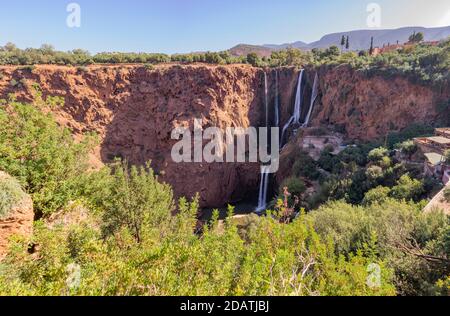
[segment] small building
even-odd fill
[[[446,185],[450,180],[450,164],[448,164],[444,155],[447,150],[450,150],[450,128],[440,128],[435,130],[435,136],[419,138],[413,140],[425,156],[425,160],[424,171],[425,175],[431,176],[441,180]]]
[[[425,153],[424,155],[426,159],[425,164],[425,168],[424,173],[429,176],[434,177],[440,178],[442,176],[444,161],[445,163],[445,157],[439,154],[435,153]]]
[[[442,136],[434,136],[432,137],[416,138],[414,141],[421,149],[424,153],[428,152],[432,152],[437,153],[442,155],[444,154],[446,150],[450,150],[450,138],[449,138]]]
[[[439,128],[435,130],[435,134],[438,136],[440,136],[445,137],[450,139],[450,128]]]

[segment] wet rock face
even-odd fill
[[[200,193],[200,206],[209,208],[220,207],[237,201],[251,194],[257,195],[261,168],[258,164],[239,163],[174,163],[171,157],[171,150],[176,141],[171,139],[171,131],[177,127],[194,128],[194,119],[199,119],[203,127],[256,127],[265,125],[264,70],[245,65],[214,66],[197,64],[184,66],[176,65],[159,65],[151,69],[141,66],[124,65],[112,66],[92,66],[85,68],[50,66],[36,66],[33,71],[12,67],[0,67],[0,98],[4,98],[10,93],[14,93],[19,101],[33,101],[32,83],[38,83],[44,98],[49,95],[65,97],[65,106],[53,109],[59,122],[73,130],[75,137],[87,132],[96,132],[100,137],[101,143],[92,159],[93,163],[98,166],[117,157],[125,158],[133,164],[143,164],[150,160],[160,179],[172,185],[176,196],[193,197],[196,193]],[[436,119],[435,102],[446,97],[427,87],[416,85],[403,78],[386,79],[378,77],[370,78],[345,67],[338,67],[333,69],[319,69],[320,91],[312,117],[311,126],[330,125],[339,125],[344,127],[349,138],[369,140],[383,136],[390,131],[401,129],[414,122],[432,122]],[[266,69],[268,80],[269,122],[274,122],[275,72],[278,70],[280,106],[280,126],[284,125],[292,115],[299,71],[294,68]],[[302,87],[303,96],[302,121],[308,112],[315,69],[307,69]],[[449,98],[448,89],[443,92]],[[11,85],[13,79],[19,84]]]
[[[33,205],[31,197],[23,192],[20,192],[20,199],[11,205],[11,209],[4,216],[0,217],[0,262],[7,253],[9,241],[12,236],[16,236],[28,237],[32,235],[34,218]],[[0,182],[8,181],[17,181],[7,174],[0,171]],[[9,192],[0,192],[2,197],[5,197],[5,194],[12,194]]]

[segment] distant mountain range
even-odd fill
[[[274,51],[283,49],[290,47],[306,50],[310,50],[314,48],[327,48],[333,45],[340,46],[342,36],[349,36],[350,50],[366,50],[370,48],[371,37],[374,37],[374,47],[380,47],[389,44],[404,43],[408,41],[409,36],[415,32],[423,32],[426,41],[437,41],[445,39],[450,36],[450,26],[433,28],[415,27],[407,27],[396,29],[392,29],[380,30],[376,29],[372,30],[360,30],[336,33],[326,35],[318,41],[310,43],[306,43],[301,41],[279,45],[273,44],[260,45],[262,46],[241,44],[236,46],[229,50],[231,54],[238,56],[247,54],[251,52],[255,52],[262,56],[268,56]]]

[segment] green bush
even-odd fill
[[[381,186],[379,186],[375,188],[368,191],[365,195],[363,202],[364,205],[369,205],[375,203],[382,203],[388,200],[391,190],[390,188]]]
[[[156,229],[162,230],[163,226],[170,221],[171,213],[174,209],[171,189],[166,185],[158,183],[157,179],[148,164],[146,168],[142,167],[138,168],[134,166],[129,167],[127,163],[118,163],[112,167],[111,176],[107,177],[103,184],[102,190],[92,193],[89,197],[93,203],[97,207],[103,210],[103,223],[102,227],[105,236],[112,235],[125,227],[135,239],[140,243],[143,234],[147,234]]]
[[[13,207],[17,205],[21,201],[24,199],[25,195],[19,183],[13,178],[8,176],[3,176],[0,172],[0,220],[6,218]]]
[[[374,150],[370,151],[368,155],[368,159],[373,162],[378,162],[382,160],[383,158],[389,154],[389,152],[386,148],[380,147],[381,148],[372,149]]]
[[[421,207],[412,203],[407,203],[386,199],[377,203],[373,203],[364,207],[351,205],[341,202],[332,202],[308,214],[314,224],[315,230],[322,236],[330,237],[334,240],[337,252],[341,254],[348,253],[372,243],[376,240],[374,250],[386,265],[394,269],[395,275],[394,281],[399,295],[438,295],[440,291],[435,284],[448,275],[448,267],[446,263],[450,249],[448,241],[449,221],[443,213],[423,213]],[[384,191],[380,187],[377,191]]]
[[[399,199],[411,200],[418,201],[424,192],[423,183],[416,179],[412,179],[407,175],[403,175],[399,180],[397,185],[392,188],[391,194],[394,198]]]
[[[434,127],[426,124],[416,123],[410,125],[401,131],[399,132],[393,132],[388,135],[388,148],[394,148],[398,144],[412,139],[418,137],[432,136],[434,133]]]
[[[63,206],[74,196],[75,188],[80,186],[79,180],[82,173],[88,169],[87,161],[89,152],[94,144],[93,137],[88,137],[79,143],[75,143],[69,130],[58,126],[51,114],[46,114],[37,106],[10,101],[0,108],[0,168],[17,179],[22,185],[27,193],[31,195],[34,203],[35,213],[39,215],[48,214]]]
[[[295,177],[291,177],[283,181],[282,185],[280,187],[280,196],[282,196],[284,187],[287,187],[289,192],[290,193],[294,196],[300,197],[306,190],[306,187],[304,183],[300,178]]]
[[[418,148],[414,141],[412,140],[407,140],[409,141],[404,141],[404,142],[399,144],[396,146],[401,152],[409,157],[410,157],[417,152]]]
[[[281,224],[271,216],[254,219],[252,225],[241,235],[230,217],[221,225],[215,217],[209,226],[205,226],[201,236],[194,234],[197,206],[181,200],[177,213],[167,224],[166,228],[154,234],[145,234],[139,243],[125,230],[118,231],[105,240],[96,226],[83,224],[67,226],[57,226],[51,229],[41,223],[36,224],[35,239],[40,246],[39,258],[30,256],[21,242],[15,243],[0,272],[0,294],[5,295],[132,295],[182,295],[219,295],[223,296],[242,295],[260,296],[265,295],[298,296],[395,295],[395,290],[391,283],[392,271],[370,253],[370,246],[346,257],[336,255],[333,243],[319,237],[314,231],[306,218],[301,217],[291,224]],[[369,275],[367,268],[371,262],[382,266],[381,287],[373,288],[367,286],[366,281]],[[78,270],[78,277],[73,273]]]

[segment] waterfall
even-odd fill
[[[282,147],[283,143],[283,142],[285,134],[287,130],[291,125],[295,123],[299,124],[301,113],[301,107],[302,97],[301,92],[302,82],[304,70],[302,69],[299,74],[298,82],[297,86],[295,102],[294,113],[292,117],[290,119],[284,126],[282,130],[282,133],[280,143]]]
[[[294,123],[298,124],[300,123],[302,96],[301,90],[302,84],[302,80],[304,71],[303,68],[300,72],[298,82],[296,94],[295,104],[294,111]]]
[[[290,119],[285,125],[282,130],[281,138],[280,143],[282,147],[283,143],[283,142],[285,134],[287,130],[293,122],[294,121],[294,117],[291,117]]]
[[[269,181],[269,174],[270,166],[261,166],[261,178],[257,209],[255,211],[256,213],[260,213],[267,209],[267,193]],[[269,127],[269,111],[268,88],[268,80],[266,72],[264,72],[265,97],[265,105],[266,123],[265,127]]]
[[[268,166],[261,166],[261,178],[259,195],[258,202],[258,206],[255,212],[260,213],[267,209],[267,193],[269,181],[269,173],[270,167]]]
[[[266,72],[264,72],[264,76],[265,92],[265,105],[266,123],[265,127],[269,127],[269,117],[268,94],[268,80]]]
[[[318,74],[316,73],[315,75],[313,87],[312,89],[312,93],[310,107],[306,118],[304,123],[302,127],[305,128],[308,126],[312,113],[314,106],[314,104],[317,98],[318,94],[318,86],[319,82],[318,78]]]
[[[278,127],[279,127],[279,74],[277,70],[276,69],[275,78],[275,117],[275,126]]]

